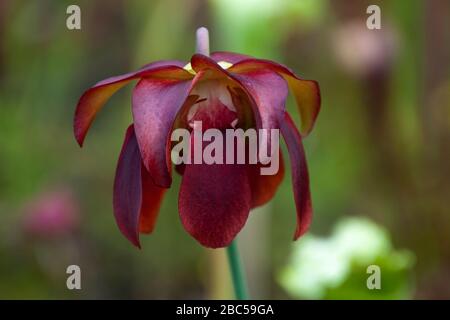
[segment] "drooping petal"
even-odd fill
[[[146,169],[143,163],[141,161],[142,195],[142,200],[139,223],[139,232],[148,234],[153,232],[156,223],[160,208],[164,195],[167,190],[166,188],[162,188],[155,185],[150,175]]]
[[[185,103],[193,103],[194,99],[188,99],[190,92],[198,79],[202,78],[202,74],[198,73],[193,80],[177,80],[146,78],[140,80],[133,91],[132,104],[132,109],[136,135],[144,164],[149,172],[155,184],[162,187],[169,187],[171,183],[170,140],[171,131],[178,113]]]
[[[303,136],[306,136],[312,129],[320,109],[321,100],[319,84],[313,80],[305,80],[298,77],[288,68],[272,61],[260,59],[248,59],[246,60],[241,60],[227,70],[231,73],[246,73],[262,69],[274,71],[281,75],[287,82],[295,98],[301,118],[301,132]]]
[[[99,82],[89,89],[81,96],[76,109],[74,119],[74,130],[75,138],[81,147],[88,130],[98,112],[112,95],[121,88],[134,79],[145,77],[180,79],[191,79],[193,75],[182,68],[183,63],[178,61],[160,61],[146,65],[137,71],[118,76],[112,77]]]
[[[115,217],[119,228],[126,238],[136,246],[140,248],[139,235],[139,231],[148,232],[152,230],[155,223],[160,204],[162,200],[165,189],[155,186],[150,178],[143,165],[135,135],[133,125],[131,125],[127,130],[117,166],[114,184],[113,204]]]
[[[262,164],[249,165],[249,169],[248,172],[249,176],[249,180],[251,187],[252,199],[251,208],[259,207],[265,204],[271,200],[275,194],[278,188],[284,177],[285,170],[284,167],[284,161],[280,149],[279,156],[279,169],[275,175],[261,175],[260,169],[261,169]]]
[[[288,113],[286,111],[284,121],[280,121],[280,125],[281,133],[286,143],[290,157],[292,180],[295,201],[297,214],[297,227],[294,236],[294,240],[297,239],[307,231],[312,219],[312,205],[309,184],[309,178],[306,160],[302,142],[302,138],[295,125]]]
[[[216,52],[214,52],[210,54],[210,56],[214,61],[219,62],[223,61],[228,62],[234,64],[239,62],[243,60],[252,59],[252,57],[247,55],[230,52],[220,51]]]
[[[288,88],[285,80],[276,73],[270,70],[263,70],[254,70],[239,74],[234,74],[234,77],[244,86],[251,96],[257,107],[260,120],[260,127],[256,127],[259,129],[265,129],[267,130],[258,142],[258,148],[264,150],[262,154],[267,154],[266,150],[271,150],[272,146],[273,130],[279,130],[279,120],[284,116],[286,100],[288,93]]]
[[[251,207],[251,191],[247,173],[247,165],[243,164],[185,164],[179,195],[179,212],[182,223],[187,232],[203,245],[207,247],[216,248],[228,246],[245,224]],[[191,145],[194,145],[193,136],[191,134]]]
[[[256,104],[261,121],[260,128],[269,130],[274,129],[278,129],[278,121],[283,115],[285,111],[285,105],[288,92],[288,88],[285,80],[276,73],[270,70],[254,70],[247,72],[238,74],[234,74],[234,76],[246,89],[253,99]],[[260,145],[264,143],[261,140]],[[270,147],[270,142],[267,146]]]
[[[185,166],[179,197],[179,206],[180,218],[187,232],[203,245],[207,247],[216,248],[228,246],[245,224],[251,205],[251,192],[244,165],[220,165],[193,164]]]

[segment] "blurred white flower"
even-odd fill
[[[356,266],[361,273],[362,278],[368,276],[365,272],[367,266],[378,262],[379,257],[385,259],[389,262],[389,273],[393,270],[403,271],[411,267],[413,260],[412,254],[405,251],[394,251],[391,244],[388,233],[384,229],[367,219],[363,218],[348,218],[337,224],[331,237],[327,238],[320,238],[309,234],[294,245],[290,262],[282,271],[279,278],[281,284],[292,296],[313,299],[326,298],[328,289],[338,288],[347,281],[352,272],[352,268]],[[361,290],[367,290],[365,282],[361,281]]]

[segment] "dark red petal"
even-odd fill
[[[246,223],[251,205],[251,192],[245,165],[215,164],[210,165],[204,164],[191,164],[185,166],[179,196],[179,206],[180,218],[187,232],[204,246],[212,248],[227,247]]]
[[[288,149],[290,158],[292,179],[293,188],[297,214],[297,227],[294,236],[294,241],[302,235],[308,230],[312,217],[312,206],[309,185],[309,178],[306,160],[301,137],[296,127],[288,113],[285,113],[285,121],[280,121],[280,128]]]
[[[142,198],[141,167],[141,159],[134,133],[133,126],[130,126],[127,131],[118,162],[114,184],[113,204],[115,217],[120,230],[134,245],[140,247],[139,240],[139,215],[141,206]]]
[[[279,73],[287,82],[294,95],[301,118],[302,123],[301,127],[301,131],[304,137],[311,131],[313,127],[318,114],[320,110],[321,99],[319,86],[317,82],[312,80],[305,80],[298,77],[288,68],[285,66],[268,60],[256,59],[249,59],[245,60],[241,60],[229,68],[228,71],[232,73],[246,73],[257,70],[266,69]]]
[[[162,197],[165,191],[164,189],[154,186],[151,180],[146,172],[142,162],[134,131],[132,124],[127,131],[118,162],[114,184],[113,204],[115,217],[119,228],[126,238],[132,242],[135,246],[140,247],[139,236],[140,227],[144,231],[150,230],[149,226],[153,227]]]
[[[260,170],[262,164],[249,165],[249,171],[248,169],[249,178],[250,186],[251,184],[252,202],[251,207],[253,208],[264,205],[272,199],[284,177],[285,170],[284,165],[284,161],[280,149],[279,156],[279,168],[278,172],[274,175],[261,175]]]
[[[142,233],[151,233],[154,229],[158,215],[162,200],[167,189],[159,187],[154,184],[152,178],[141,161],[142,195],[142,201],[140,214],[139,227],[139,231]]]
[[[283,115],[285,111],[285,105],[288,92],[288,88],[285,80],[276,73],[270,70],[255,70],[239,74],[234,74],[234,76],[246,89],[253,99],[256,104],[261,121],[260,128],[267,129],[278,129],[278,121]]]
[[[133,91],[132,104],[133,116],[136,134],[143,161],[155,184],[162,187],[168,187],[171,185],[170,136],[173,125],[179,111],[182,108],[188,97],[192,87],[201,76],[201,74],[197,74],[194,80],[176,80],[145,78],[140,80]]]
[[[112,77],[99,82],[85,92],[81,97],[76,108],[74,120],[74,131],[75,137],[80,146],[82,146],[86,134],[96,115],[110,97],[118,90],[134,79],[144,77],[166,78],[175,79],[188,79],[193,78],[191,74],[179,66],[182,62],[174,61],[159,61],[145,66],[138,71]]]
[[[252,59],[252,57],[247,55],[240,54],[231,52],[220,51],[218,52],[212,52],[210,56],[214,61],[219,62],[223,61],[228,62],[234,64],[247,59]]]

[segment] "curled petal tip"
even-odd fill
[[[295,241],[297,240],[306,233],[309,229],[309,225],[304,225],[300,228],[297,228],[294,234],[293,241]],[[312,213],[309,214],[312,215]]]
[[[138,235],[137,238],[133,238],[135,239],[131,238],[127,237],[127,238],[137,249],[141,250],[142,249]]]
[[[77,127],[74,126],[74,133],[75,139],[80,148],[83,147],[84,138],[80,133],[77,128]]]

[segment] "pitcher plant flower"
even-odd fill
[[[89,89],[81,96],[76,109],[74,121],[74,131],[77,142],[82,146],[87,132],[97,114],[111,96],[122,87],[134,80],[139,80],[132,93],[132,110],[133,122],[127,130],[117,166],[114,184],[113,203],[115,218],[119,228],[126,238],[140,248],[139,233],[151,233],[155,226],[159,209],[165,193],[172,183],[171,134],[176,128],[185,128],[192,131],[194,121],[201,121],[204,129],[212,128],[222,131],[232,128],[278,129],[286,142],[290,160],[293,191],[297,214],[297,223],[294,235],[295,240],[306,232],[311,221],[312,208],[308,173],[302,139],[311,132],[320,108],[320,91],[317,81],[302,79],[284,65],[271,61],[231,52],[217,52],[211,53],[199,50],[205,54],[197,53],[192,56],[189,63],[172,60],[157,61],[144,66],[136,71],[102,80]],[[273,175],[261,175],[259,170],[264,164],[184,164],[176,166],[176,170],[182,177],[178,201],[180,219],[186,231],[205,247],[217,248],[228,246],[243,227],[251,209],[262,205],[271,200],[284,176],[283,158],[280,158],[279,171]],[[294,96],[301,120],[301,129],[297,129],[285,106],[289,88]]]

